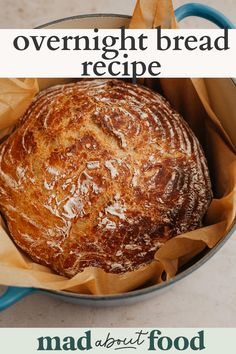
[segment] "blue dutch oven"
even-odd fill
[[[196,263],[177,275],[169,281],[156,285],[122,294],[114,295],[97,296],[91,295],[77,294],[60,291],[49,291],[31,288],[12,287],[8,287],[4,294],[0,298],[0,311],[9,307],[26,296],[36,293],[42,293],[54,296],[67,301],[88,306],[107,306],[124,305],[149,298],[183,278],[197,269],[211,258],[222,246],[229,238],[236,229],[235,225],[225,238],[218,243],[214,248],[210,250],[200,259]],[[96,14],[94,15],[88,15],[76,16],[51,22],[37,28],[88,28],[88,22],[89,24],[89,28],[117,28],[129,24],[130,16],[107,14]],[[203,18],[212,22],[220,28],[227,28],[231,29],[235,28],[231,21],[218,11],[208,6],[195,3],[186,4],[175,10],[175,15],[178,22],[189,16],[195,16]],[[112,20],[113,25],[110,24]],[[234,91],[236,88],[234,85]]]

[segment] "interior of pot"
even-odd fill
[[[76,16],[58,20],[42,25],[36,28],[60,29],[91,29],[98,28],[102,29],[119,28],[123,27],[128,28],[131,17],[126,15],[106,14],[90,14],[84,15]]]
[[[236,110],[234,109],[235,103],[236,86],[232,79],[207,79],[206,81],[207,88],[209,92],[209,97],[212,107],[216,112],[224,127],[236,147]],[[106,29],[113,28],[119,28],[123,26],[128,27],[130,17],[127,16],[107,14],[109,15],[100,14],[102,15],[91,15],[75,17],[59,20],[39,27],[44,28],[49,28],[53,29],[60,28],[69,29],[82,28],[80,29],[89,28],[102,28]],[[232,228],[231,232],[224,238],[211,250],[207,248],[191,260],[191,263],[188,263],[179,269],[177,276],[172,279],[169,283],[164,283],[149,287],[146,283],[146,289],[142,289],[133,291],[130,294],[138,295],[147,292],[149,288],[151,291],[160,289],[182,278],[205,263],[223,244],[229,237],[233,230]],[[71,296],[90,297],[89,295],[70,294]],[[225,101],[225,107],[222,111],[222,106],[219,102]],[[114,296],[114,295],[109,298],[121,297],[121,295]]]

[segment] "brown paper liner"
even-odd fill
[[[134,13],[129,26],[130,29],[149,28],[155,28],[160,26],[164,29],[172,28],[176,28],[177,26],[176,20],[174,15],[174,11],[173,7],[172,0],[138,0],[135,8]]]
[[[12,79],[4,79],[2,85],[0,85],[0,139],[4,136],[10,133],[11,130],[17,120],[24,112],[31,102],[33,98],[38,91],[38,85],[36,79],[26,79],[22,80]]]
[[[204,79],[163,79],[157,80],[147,79],[143,82],[148,86],[159,90],[183,116],[189,124],[199,139],[205,151],[208,161],[213,185],[214,197],[204,221],[204,227],[199,229],[176,237],[170,240],[156,252],[154,261],[150,264],[135,271],[119,275],[106,273],[102,270],[97,268],[88,268],[71,279],[66,278],[56,274],[48,268],[35,263],[25,254],[18,249],[10,237],[3,221],[0,227],[0,284],[9,285],[31,287],[54,290],[65,290],[82,294],[93,294],[97,295],[123,293],[140,287],[162,282],[164,272],[167,280],[174,276],[178,270],[207,248],[212,248],[227,234],[235,220],[236,212],[236,160],[235,149],[228,135],[224,129],[224,122],[218,118],[211,106],[206,85]],[[15,123],[29,105],[37,91],[55,84],[63,83],[69,81],[64,79],[27,79],[23,80],[11,79],[0,79],[0,138],[10,133]],[[130,28],[152,28],[158,26],[165,28],[176,28],[172,0],[138,0],[133,17],[130,24]]]

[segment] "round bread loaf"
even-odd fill
[[[41,92],[35,99],[19,123],[15,131],[0,147],[0,209],[5,219],[11,235],[16,244],[37,262],[50,267],[60,274],[70,277],[90,266],[103,268],[107,272],[120,273],[134,270],[152,261],[156,251],[171,237],[193,230],[199,227],[211,201],[211,185],[205,157],[197,139],[182,117],[172,109],[166,100],[158,94],[146,88],[122,81],[121,80],[88,80],[60,86],[56,86]]]

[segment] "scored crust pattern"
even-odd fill
[[[71,277],[89,266],[100,267],[109,272],[120,273],[134,270],[152,260],[157,249],[173,236],[199,228],[211,200],[211,185],[206,161],[198,140],[182,117],[172,109],[166,100],[158,94],[144,87],[117,80],[86,80],[75,83],[53,87],[42,92],[34,99],[32,104],[20,121],[15,131],[0,147],[0,209],[7,223],[10,233],[16,244],[37,262],[48,266],[61,274]]]

